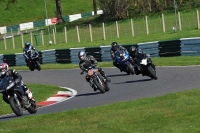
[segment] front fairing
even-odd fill
[[[5,76],[1,79],[0,86],[0,93],[5,92],[8,85],[12,82],[13,78],[9,76],[5,75],[7,76]]]
[[[119,63],[123,63],[130,59],[130,57],[127,51],[123,50],[119,50],[115,53],[116,59],[116,61]]]

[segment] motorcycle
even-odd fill
[[[135,71],[136,75],[140,74],[141,72],[143,76],[148,76],[152,78],[150,79],[154,79],[157,80],[156,71],[155,65],[153,64],[151,59],[145,54],[143,55],[138,56],[138,58],[139,62],[135,63]]]
[[[118,63],[120,70],[126,72],[128,74],[134,74],[134,68],[132,64],[130,62],[130,58],[131,58],[128,52],[128,51],[120,49],[121,50],[116,51],[115,55],[117,63]]]
[[[87,72],[86,78],[89,79],[90,85],[92,88],[93,86],[95,90],[96,89],[100,91],[102,93],[104,93],[110,90],[108,83],[104,80],[104,77],[99,73],[101,72],[97,71],[99,70],[91,66],[90,67],[89,66],[87,70],[86,68],[83,72],[80,73],[83,74],[85,70],[85,72]]]
[[[8,104],[10,104],[10,106],[14,113],[18,116],[22,116],[23,114],[23,110],[27,110],[30,114],[36,113],[37,112],[36,101],[33,99],[28,99],[28,97],[25,93],[24,89],[19,85],[16,85],[12,77],[6,76],[5,77],[1,79],[0,86],[0,93],[4,94],[3,95],[3,100]]]
[[[38,55],[35,51],[31,50],[29,50],[27,51],[28,61],[28,66],[31,71],[35,71],[33,70],[36,69],[39,71],[41,70],[41,67],[39,61],[39,53]]]

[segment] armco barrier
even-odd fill
[[[180,51],[181,47],[180,49],[181,44],[179,43],[182,41],[178,40],[172,40],[170,41],[165,41],[159,42],[159,47],[158,45],[159,51],[159,56],[162,57],[178,56],[182,55],[180,53]]]
[[[200,38],[198,37],[194,38],[182,38],[180,39],[181,43],[181,55],[186,56],[193,56],[200,55]]]
[[[70,49],[71,63],[75,63],[75,64],[79,63],[80,59],[79,61],[78,55],[78,52],[81,51],[85,51],[85,48],[70,48]]]
[[[60,50],[56,50],[56,62],[59,63],[65,64],[66,63],[71,63],[71,60],[70,49],[58,49]]]

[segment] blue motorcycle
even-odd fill
[[[116,60],[119,66],[119,69],[122,71],[126,72],[128,74],[134,74],[134,68],[130,62],[130,58],[131,58],[127,50],[126,50],[121,49],[115,52],[115,54]]]

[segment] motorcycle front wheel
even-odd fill
[[[37,110],[36,101],[31,100],[29,101],[31,105],[29,106],[31,107],[27,108],[28,112],[31,114],[33,114],[37,112]]]
[[[102,87],[98,81],[98,79],[94,79],[94,82],[97,87],[101,93],[105,93],[105,89]]]
[[[10,106],[14,113],[18,116],[22,116],[23,114],[23,110],[18,99],[17,98],[15,99],[12,95],[9,99]]]
[[[150,64],[147,68],[148,74],[151,78],[157,80],[156,72],[152,67]]]
[[[38,71],[42,70],[41,69],[41,67],[39,61],[36,61],[36,66]]]

